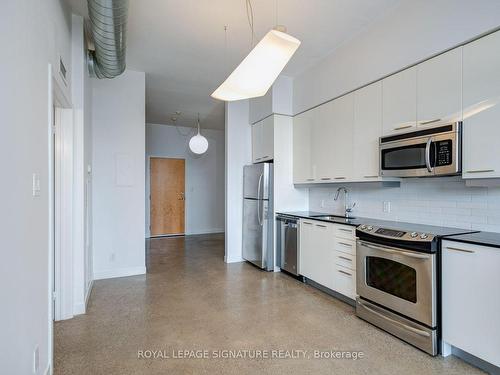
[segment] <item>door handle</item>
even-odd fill
[[[377,316],[401,327],[409,331],[419,335],[422,336],[429,337],[430,333],[410,326],[401,322],[386,316],[374,310],[358,300],[358,303],[364,308],[373,314]]]
[[[429,173],[432,173],[433,169],[430,162],[430,154],[431,144],[433,140],[433,139],[431,136],[427,141],[425,151],[425,161],[427,169]]]
[[[428,255],[419,254],[415,254],[398,249],[390,247],[374,246],[376,245],[369,244],[363,241],[360,241],[361,245],[372,249],[381,251],[393,254],[396,254],[418,259],[429,259]]]
[[[257,205],[258,222],[260,226],[261,224],[261,227],[263,223],[262,222],[260,208],[262,202],[261,197],[261,184],[263,176],[263,174],[261,174],[259,178],[258,185],[257,197],[257,201],[258,207]]]
[[[344,271],[342,270],[337,270],[338,272],[349,276],[352,276],[352,274]]]

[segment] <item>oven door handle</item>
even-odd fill
[[[433,140],[433,139],[431,136],[427,141],[425,151],[425,161],[427,169],[429,173],[432,173],[434,168],[431,165],[430,158],[431,144]]]
[[[421,336],[429,337],[431,333],[410,326],[399,321],[395,320],[380,313],[376,311],[369,307],[359,300],[358,299],[358,303],[364,308],[373,314],[392,323]]]
[[[419,254],[412,253],[400,250],[400,249],[389,247],[376,246],[365,242],[364,241],[360,241],[361,245],[365,246],[369,248],[382,251],[393,254],[397,254],[402,255],[413,258],[420,259],[429,259],[429,255]]]

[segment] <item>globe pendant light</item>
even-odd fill
[[[189,142],[189,147],[192,152],[199,155],[203,154],[207,151],[208,147],[208,141],[200,132],[200,126],[199,115],[198,113],[197,130],[197,134],[192,137]]]
[[[226,101],[232,101],[257,97],[265,95],[300,45],[300,41],[286,33],[284,27],[281,28],[277,27],[268,32],[229,76],[211,95],[213,98]],[[253,9],[252,11],[250,0],[247,0],[247,14],[252,34],[252,47],[254,34],[253,25]]]

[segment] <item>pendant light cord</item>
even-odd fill
[[[246,0],[246,11],[248,23],[251,31],[251,48],[255,47],[254,46],[254,35],[255,37],[254,28],[254,18],[253,9],[252,5],[251,0]]]

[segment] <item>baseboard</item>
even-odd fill
[[[139,267],[133,267],[123,268],[111,269],[99,271],[94,272],[94,280],[98,280],[114,278],[125,277],[130,276],[141,275],[146,273],[146,266],[141,266]]]
[[[242,262],[245,260],[241,257],[232,257],[226,258],[228,257],[224,256],[224,262],[227,263],[233,263]]]

